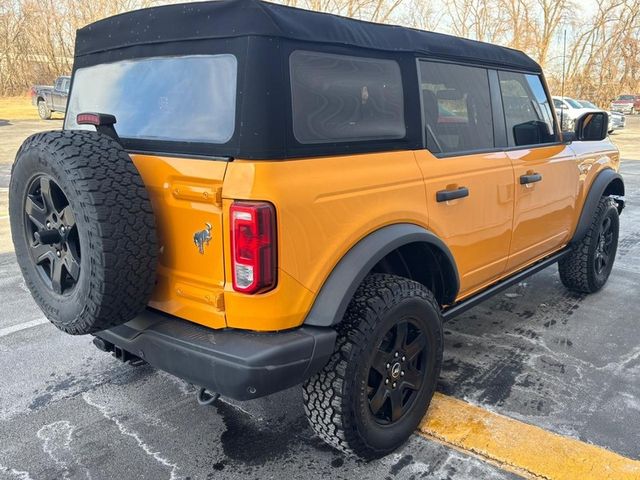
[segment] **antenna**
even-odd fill
[[[567,32],[565,27],[563,37],[563,56],[562,69],[561,92],[561,97],[564,102],[565,75],[566,69],[566,42]],[[564,124],[564,109],[561,109],[561,118],[560,125],[562,131]]]

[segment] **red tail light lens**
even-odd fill
[[[274,288],[276,284],[276,241],[275,210],[272,204],[264,202],[235,202],[230,206],[231,228],[231,246],[233,287],[236,291],[250,294],[263,292]]]

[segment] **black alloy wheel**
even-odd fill
[[[374,353],[369,372],[368,393],[370,410],[376,422],[381,425],[387,425],[402,418],[411,407],[422,385],[426,371],[425,364],[427,343],[425,334],[415,320],[404,318],[391,328],[384,336]]]
[[[601,276],[606,271],[611,259],[611,254],[613,242],[614,234],[612,227],[612,218],[606,215],[602,220],[596,246],[594,257],[594,266],[596,275]]]
[[[59,295],[68,293],[74,289],[79,279],[81,263],[80,259],[81,251],[79,237],[74,214],[62,189],[52,178],[45,174],[35,175],[29,186],[24,203],[24,219],[25,231],[30,244],[30,253],[40,276],[47,286],[55,293]]]

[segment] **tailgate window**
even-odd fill
[[[77,69],[75,75],[65,125],[65,129],[94,129],[92,125],[77,125],[76,120],[77,113],[92,112],[114,114],[117,120],[116,129],[120,137],[131,139],[213,143],[220,144],[228,142],[233,136],[235,125],[237,71],[237,60],[232,54],[161,57],[129,60]]]

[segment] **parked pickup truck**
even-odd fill
[[[611,102],[610,108],[612,111],[624,113],[634,115],[632,114],[640,112],[640,95],[620,95]]]
[[[32,104],[38,108],[38,112],[41,119],[50,119],[53,112],[65,112],[66,108],[71,78],[68,76],[61,76],[56,79],[53,87],[49,86],[35,86],[31,88]]]

